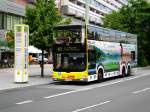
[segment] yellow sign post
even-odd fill
[[[20,25],[16,25],[15,28],[15,71],[14,82],[21,83],[28,82],[28,54],[29,38],[29,27],[28,25],[18,24]]]

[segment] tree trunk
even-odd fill
[[[44,50],[42,50],[42,55],[41,66],[40,64],[41,68],[41,77],[44,77]]]
[[[49,54],[48,58],[50,62],[51,60],[51,48],[48,49],[48,56]]]

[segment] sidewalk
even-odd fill
[[[51,76],[52,74],[52,65],[47,65],[49,64],[45,65],[44,66],[44,76],[46,77],[42,78],[40,76],[40,69],[41,71],[40,65],[30,65],[29,70],[29,82],[27,83],[16,83],[12,82],[14,81],[14,68],[2,69],[0,69],[0,90],[4,90],[15,89],[20,88],[27,87],[35,85],[47,84],[52,82]],[[135,68],[132,69],[133,73],[137,72],[139,70],[146,69],[150,69],[150,65],[149,67],[145,67]]]
[[[134,73],[138,71],[139,70],[146,69],[150,69],[150,66],[145,66],[147,67],[142,67],[132,68],[132,72]]]
[[[40,72],[41,70],[40,65],[30,65],[29,70],[29,82],[27,83],[14,83],[14,68],[0,69],[0,90],[5,90],[19,88],[31,86],[36,85],[47,84],[51,82],[52,81],[50,76],[52,75],[52,65],[47,65],[49,64],[45,65],[44,66],[44,76],[46,77],[42,78],[40,76]]]

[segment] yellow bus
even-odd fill
[[[125,76],[130,74],[131,70],[131,68],[136,66],[137,64],[137,39],[136,35],[119,31],[105,28],[92,25],[88,25],[87,30],[87,36],[86,33],[86,27],[83,25],[68,25],[64,26],[59,26],[55,27],[54,31],[54,35],[55,43],[53,46],[53,72],[52,79],[55,81],[82,81],[86,82],[95,81],[100,81],[106,78],[108,78],[118,76]]]

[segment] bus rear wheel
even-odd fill
[[[122,77],[125,77],[125,67],[123,67],[122,72]]]
[[[127,76],[130,76],[131,74],[131,69],[132,68],[128,67],[127,74]]]
[[[100,70],[98,72],[98,78],[97,82],[101,82],[103,79],[103,72],[104,71]]]

